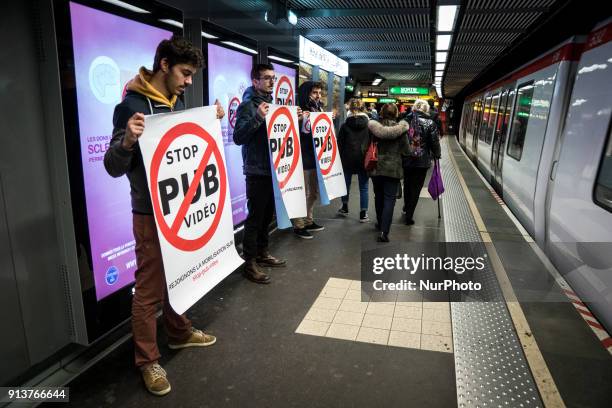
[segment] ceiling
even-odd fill
[[[434,68],[436,5],[453,3],[460,5],[442,84],[442,90],[445,97],[455,96],[477,77],[505,56],[526,38],[559,10],[569,4],[571,0],[220,0],[216,3],[190,0],[161,0],[184,10],[186,14],[208,16],[208,20],[223,25],[295,55],[293,47],[297,46],[297,36],[301,34],[349,62],[350,74],[356,82],[367,83],[377,77],[384,78],[383,86],[399,84],[429,86],[433,81]],[[292,9],[298,16],[297,26],[293,27],[282,18],[275,27],[263,22],[263,13],[272,8],[274,3],[284,15],[286,9]],[[237,12],[228,14],[226,6]]]

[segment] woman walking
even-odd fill
[[[369,140],[368,122],[369,120],[368,116],[364,111],[365,109],[362,100],[354,97],[349,104],[349,111],[350,115],[340,129],[338,135],[338,145],[346,183],[347,195],[342,197],[342,207],[338,210],[338,214],[345,217],[350,213],[348,207],[350,187],[353,175],[357,173],[360,195],[360,211],[359,218],[360,222],[365,222],[369,221],[367,212],[368,208],[368,188],[369,180],[368,175],[364,168],[364,158]]]
[[[367,124],[373,141],[377,142],[378,154],[378,160],[376,168],[369,172],[374,187],[377,227],[380,231],[378,242],[389,242],[389,235],[399,182],[402,177],[402,153],[407,153],[407,134],[409,127],[408,123],[404,121],[397,122],[398,110],[396,104],[385,104],[381,110],[381,118],[380,122],[372,120]]]
[[[409,144],[408,154],[403,158],[404,192],[404,201],[405,221],[406,225],[413,225],[415,222],[413,218],[421,190],[424,184],[428,169],[431,165],[433,159],[439,160],[441,156],[441,150],[439,140],[439,132],[438,127],[429,115],[430,107],[426,100],[417,99],[414,103],[411,115],[408,119],[411,126],[411,136],[408,138]]]

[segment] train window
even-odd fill
[[[488,127],[488,123],[490,118],[491,102],[491,97],[486,97],[484,105],[484,109],[482,119],[480,125],[480,129],[478,137],[480,141],[485,141]]]
[[[523,84],[518,87],[515,102],[515,107],[508,145],[507,154],[518,161],[521,160],[524,142],[531,110],[534,88],[533,81]]]
[[[482,115],[483,110],[482,107],[482,102],[481,100],[477,100],[474,105],[474,110],[472,126],[472,134],[473,138],[477,138],[478,128]]]
[[[594,199],[597,204],[609,211],[612,211],[612,126],[609,124],[609,128],[607,146],[603,156],[595,186]]]
[[[493,136],[493,133],[495,129],[495,123],[497,115],[498,106],[499,100],[499,93],[493,96],[490,108],[490,111],[487,125],[487,129],[485,135],[485,141],[487,144],[491,144]]]
[[[509,116],[509,112],[507,112],[507,99],[508,93],[504,92],[502,96],[501,102],[499,106],[498,117],[496,123],[496,133],[500,134],[505,131],[508,119],[507,116]]]

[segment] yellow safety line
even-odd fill
[[[469,207],[485,246],[498,280],[517,334],[545,407],[557,408],[566,407],[533,335],[507,274],[475,203],[455,160],[448,139],[447,141],[448,154],[455,169]]]

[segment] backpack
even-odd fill
[[[408,131],[408,143],[409,157],[414,158],[420,158],[424,156],[425,152],[425,142],[423,138],[422,139],[423,130],[419,122],[418,114],[415,112],[412,113],[412,118],[410,122],[410,127]]]

